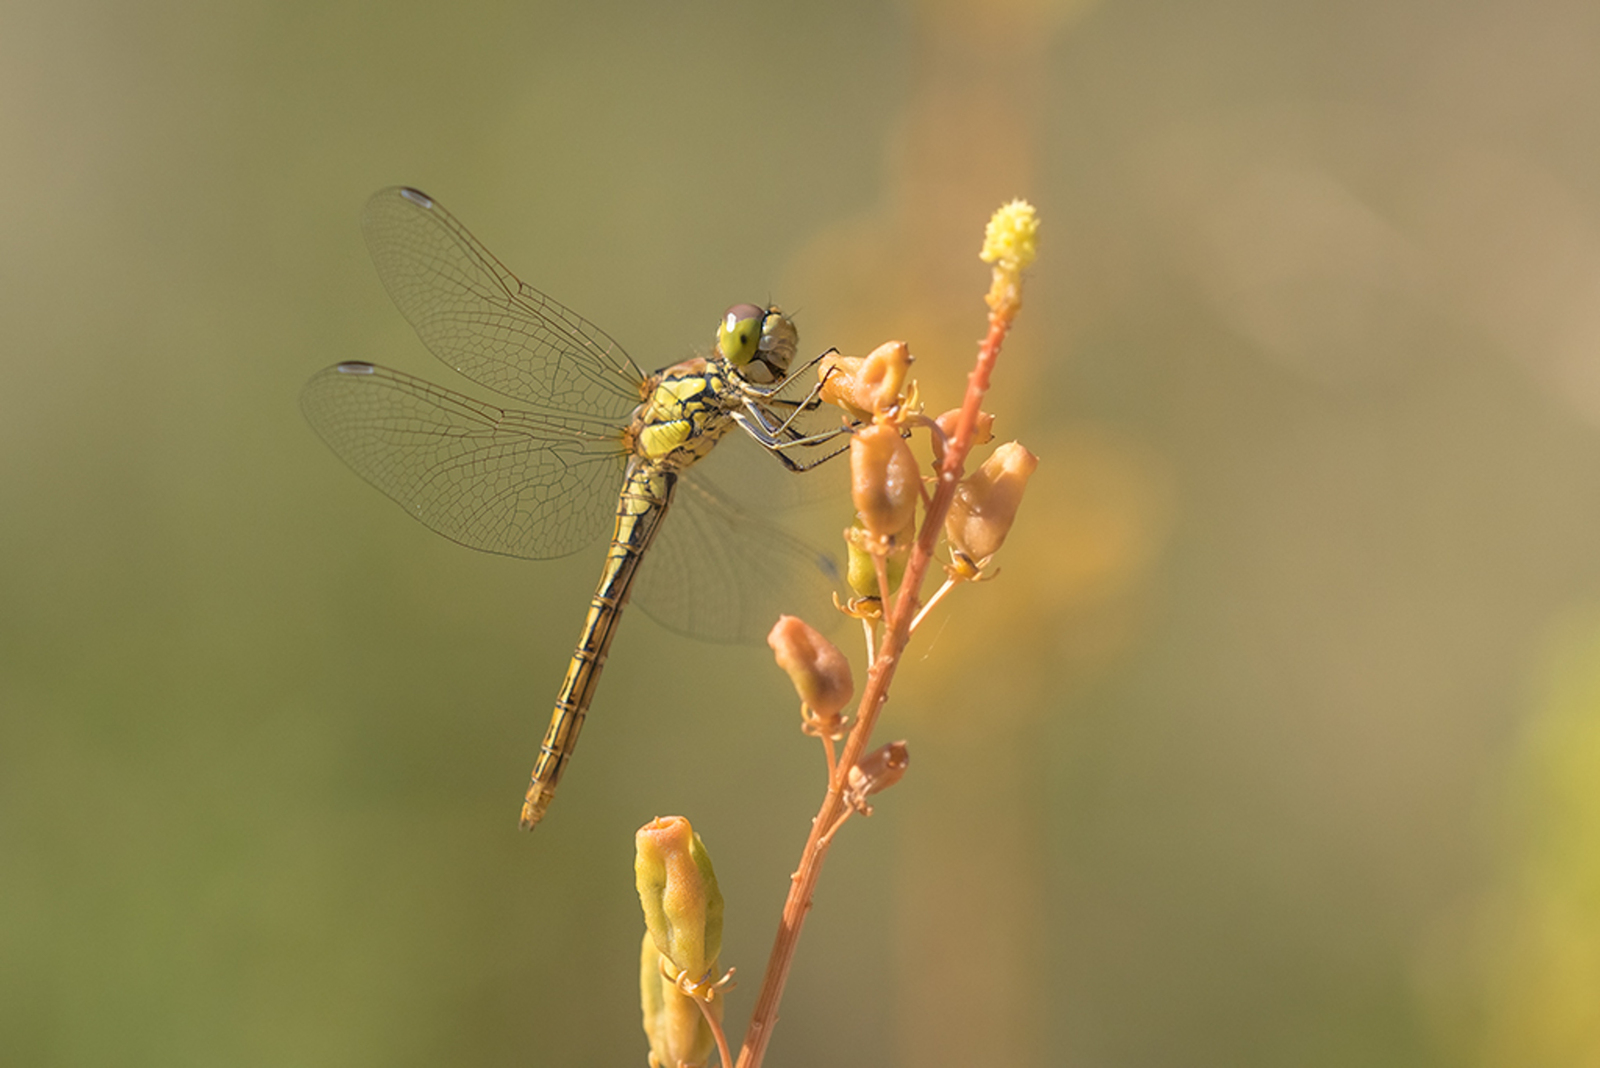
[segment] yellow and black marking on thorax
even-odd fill
[[[676,472],[704,457],[734,424],[730,413],[739,396],[716,361],[696,357],[660,372],[629,428],[628,441],[634,454]]]

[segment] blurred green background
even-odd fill
[[[295,396],[308,375],[339,359],[375,360],[448,382],[382,293],[356,224],[367,194],[403,182],[437,195],[519,274],[602,324],[650,367],[684,357],[728,303],[771,298],[798,312],[807,350],[910,340],[931,408],[953,405],[983,323],[978,239],[989,210],[1016,194],[1040,206],[1044,247],[989,407],[1043,459],[996,583],[962,591],[913,646],[882,730],[911,742],[911,774],[834,847],[769,1057],[773,1065],[1597,1065],[1600,1053],[1600,8],[1576,0],[1291,4],[1253,0],[859,4],[116,4],[0,5],[0,1060],[13,1065],[642,1065],[631,834],[655,814],[686,814],[709,843],[729,904],[723,963],[741,968],[728,1019],[740,1036],[823,773],[765,650],[702,646],[630,617],[552,818],[531,839],[515,830],[519,795],[600,560],[600,549],[545,565],[477,555],[430,534],[346,470],[303,423]]]

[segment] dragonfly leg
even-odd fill
[[[789,469],[797,472],[811,469],[845,451],[848,446],[835,449],[818,458],[806,461],[797,461],[785,451],[796,448],[821,446],[851,431],[851,427],[843,426],[824,432],[807,436],[798,434],[786,421],[781,428],[769,425],[752,404],[749,411],[731,413],[738,425]]]
[[[795,429],[793,423],[801,413],[815,410],[820,404],[820,383],[804,401],[782,399],[758,401],[748,397],[744,398],[743,410],[731,413],[736,422],[760,443],[769,448],[784,448],[821,444],[853,429],[858,423],[854,422],[824,431],[807,435]],[[777,417],[774,407],[794,408],[788,417],[775,424],[771,420]]]

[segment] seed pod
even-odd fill
[[[963,479],[958,487],[945,523],[946,537],[952,547],[980,564],[994,554],[1002,545],[1011,526],[1028,480],[1038,463],[1038,458],[1015,441],[999,446],[977,471]]]
[[[789,676],[808,715],[808,721],[814,718],[830,734],[839,724],[841,711],[853,696],[853,678],[848,660],[835,645],[798,617],[783,615],[766,637],[777,663]]]
[[[890,425],[876,424],[856,430],[851,443],[851,486],[853,502],[865,528],[882,543],[888,544],[914,520],[916,503],[921,493],[920,475],[916,460],[899,431]]]
[[[858,517],[845,533],[847,554],[846,581],[851,590],[860,598],[878,598],[880,594],[875,561],[878,556],[884,556],[886,568],[887,592],[891,594],[898,588],[903,577],[915,531],[911,524],[898,534],[891,537],[892,548],[885,553],[880,545],[875,546],[874,541]]]
[[[850,768],[847,774],[846,792],[849,803],[864,815],[871,815],[871,806],[867,804],[866,798],[896,784],[903,776],[909,764],[909,750],[904,740],[887,744],[866,755],[860,762]]]
[[[685,993],[662,969],[664,960],[648,930],[641,945],[640,980],[643,1025],[650,1047],[649,1063],[652,1068],[699,1068],[707,1063],[715,1043],[715,1034],[692,996]],[[716,990],[706,1005],[711,1014],[720,1022],[724,1008],[721,990]]]
[[[819,380],[821,384],[820,399],[825,403],[844,409],[853,420],[860,422],[870,421],[872,414],[870,407],[860,395],[859,380],[865,357],[848,357],[836,353],[823,357],[818,366]]]
[[[858,380],[858,386],[867,408],[874,412],[887,412],[901,403],[913,358],[906,343],[901,341],[889,341],[877,347],[865,358]]]
[[[991,413],[980,411],[974,425],[972,446],[980,446],[988,444],[994,437],[993,431],[994,417]],[[947,411],[936,417],[935,422],[947,438],[953,437],[962,410],[958,408]]]
[[[675,975],[684,974],[694,983],[702,982],[716,967],[722,933],[723,901],[708,854],[687,820],[678,816],[657,817],[636,833],[636,881],[648,932]]]
[[[821,398],[824,402],[843,408],[858,421],[869,421],[874,414],[890,411],[903,403],[906,384],[913,359],[905,342],[891,341],[883,344],[864,357],[829,356],[818,367],[822,383]]]

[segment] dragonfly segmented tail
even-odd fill
[[[554,710],[534,765],[521,816],[521,825],[530,830],[542,819],[575,746],[636,573],[670,505],[677,476],[638,464],[630,466],[618,502],[616,525],[595,594],[590,603],[580,636],[555,702]]]

